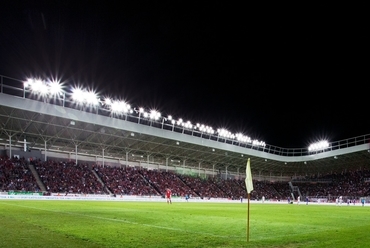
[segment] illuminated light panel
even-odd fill
[[[219,135],[219,136],[227,138],[234,139],[235,137],[236,136],[229,131],[223,128],[219,129],[217,131]]]
[[[253,140],[252,143],[254,146],[260,146],[265,147],[266,146],[265,142],[257,140]]]
[[[125,114],[132,111],[131,106],[125,102],[123,101],[117,100],[113,100],[109,98],[105,98],[104,101],[105,106],[113,112],[111,113],[121,114]]]
[[[40,79],[33,79],[31,78],[24,82],[24,86],[25,88],[29,88],[33,93],[43,95],[41,96],[54,95],[58,95],[62,93],[63,93],[62,85],[57,81],[52,81],[46,82]]]
[[[193,126],[190,121],[185,122],[187,123],[182,123],[182,124],[185,128],[192,129],[193,127]]]
[[[252,143],[252,139],[250,137],[246,136],[241,133],[237,133],[235,136],[238,141],[248,143]]]
[[[328,148],[329,148],[329,144],[328,141],[324,141],[326,140],[322,141],[321,141],[311,144],[308,148],[309,151],[315,151],[324,150]]]
[[[196,125],[199,130],[199,131],[204,132],[210,134],[214,134],[215,131],[214,131],[212,127],[202,124],[197,123],[199,124]]]
[[[49,82],[49,93],[52,95],[59,95],[64,92],[63,91],[61,83],[57,81],[53,81]]]
[[[72,99],[77,102],[83,104],[85,103],[91,105],[99,105],[99,101],[100,103],[98,96],[95,92],[91,91],[87,91],[80,88],[72,88]]]
[[[149,118],[152,119],[157,120],[161,117],[161,113],[155,110],[151,110],[150,113]]]

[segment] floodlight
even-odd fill
[[[53,81],[49,82],[49,93],[52,95],[58,95],[62,93],[63,92],[62,88],[62,84],[61,86],[60,82],[56,81]]]
[[[30,86],[32,91],[38,92],[42,91],[42,89],[44,85],[42,81],[38,79],[36,80],[34,80],[32,84]]]
[[[252,143],[252,141],[250,137],[246,136],[241,133],[237,133],[235,136],[238,141],[248,143]]]
[[[219,136],[227,138],[233,138],[233,134],[229,131],[223,128],[219,129],[217,131],[219,135]]]
[[[113,113],[124,114],[130,111],[130,105],[125,103],[124,101],[117,101],[119,100],[112,101],[111,99],[107,98],[105,101],[106,105],[110,107],[110,108]]]
[[[105,105],[109,105],[108,106],[112,105],[113,101],[112,103],[112,99],[108,98],[105,98],[104,101]]]
[[[83,94],[83,90],[79,88],[72,88],[72,99],[77,102],[82,103],[83,101],[83,97],[82,99]]]
[[[157,120],[161,117],[161,113],[155,110],[151,110],[150,113],[149,118],[152,119]]]
[[[97,94],[95,92],[91,91],[85,91],[84,93],[84,97],[87,104],[96,105],[100,104],[99,103],[99,100]]]
[[[34,80],[30,78],[29,79],[28,78],[26,82],[24,82],[24,87],[26,88],[31,86],[29,85],[32,85]]]
[[[176,122],[177,125],[181,125],[183,121],[182,118],[178,118],[180,119]]]
[[[192,129],[193,126],[190,121],[188,121],[182,125],[187,128]]]
[[[260,146],[265,147],[266,146],[265,142],[257,140],[253,140],[252,143],[254,146]]]
[[[76,88],[72,88],[72,99],[78,103],[83,104],[85,103],[91,105],[98,105],[99,103],[99,99],[96,93],[92,91],[87,91],[78,87]]]
[[[308,148],[309,151],[315,151],[324,150],[328,148],[329,148],[329,144],[328,141],[324,141],[326,140],[322,141],[321,141],[311,144]]]

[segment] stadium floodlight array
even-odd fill
[[[265,147],[266,145],[267,144],[263,141],[255,140],[252,141],[253,146],[260,146]]]
[[[234,139],[235,137],[236,136],[229,131],[223,128],[219,129],[217,129],[217,132],[220,137],[226,137],[224,138]]]
[[[72,99],[78,103],[79,104],[85,104],[94,106],[98,106],[100,102],[100,100],[97,94],[93,91],[89,91],[79,88],[72,88]]]
[[[105,98],[103,104],[105,106],[113,113],[116,114],[122,114],[133,113],[133,111],[131,108],[130,104],[126,103],[125,101],[119,100],[113,100],[110,98]]]
[[[235,136],[238,141],[248,143],[252,143],[252,139],[250,137],[246,136],[241,133],[237,133]]]
[[[58,81],[44,81],[40,79],[28,79],[24,84],[25,89],[28,88],[30,89],[32,93],[37,94],[38,94],[45,97],[49,95],[52,96],[59,96],[63,95],[63,91],[61,83]]]
[[[199,131],[209,134],[214,134],[215,132],[212,127],[208,126],[203,124],[197,123],[196,127]]]
[[[308,151],[312,152],[317,151],[325,150],[325,149],[329,148],[329,142],[325,140],[321,141],[311,144],[308,148]]]
[[[152,119],[156,120],[160,119],[161,115],[161,113],[155,110],[151,110],[149,114],[149,118]]]
[[[182,118],[180,118],[176,121],[174,122],[179,126],[181,126],[185,128],[190,129],[196,128],[197,127],[193,125],[190,121],[184,122]]]
[[[157,122],[161,121],[163,127],[165,122],[169,121],[172,125],[172,131],[174,131],[175,125],[185,130],[196,130],[203,134],[212,135],[218,134],[218,138],[220,138],[238,141],[240,143],[250,144],[253,146],[265,147],[266,143],[262,141],[252,140],[251,138],[240,133],[234,134],[224,128],[217,129],[217,132],[210,126],[198,123],[195,125],[190,122],[192,121],[184,121],[181,117],[176,120],[170,115],[166,117],[162,116],[160,112],[156,110],[152,110],[146,111],[143,107],[137,108],[132,108],[130,104],[122,100],[113,99],[107,97],[102,100],[99,97],[97,93],[92,90],[87,90],[80,87],[72,87],[70,92],[65,91],[62,84],[58,80],[47,81],[39,79],[31,78],[24,81],[24,92],[28,91],[36,95],[39,95],[45,98],[56,96],[63,96],[63,101],[65,101],[67,96],[69,96],[72,103],[79,105],[108,110],[113,115],[120,116],[118,115],[132,116],[138,119],[138,123],[140,123],[140,119],[146,119],[150,121],[150,124],[153,121]]]

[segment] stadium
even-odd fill
[[[139,170],[167,172],[204,179],[214,183],[231,180],[239,183],[240,192],[219,192],[216,197],[212,193],[194,192],[194,188],[189,187],[189,192],[193,197],[238,199],[247,195],[242,193],[246,162],[250,157],[253,179],[257,182],[265,182],[279,185],[283,190],[272,197],[277,200],[296,199],[298,194],[302,200],[307,197],[313,201],[333,201],[342,194],[345,199],[358,199],[368,197],[367,184],[370,180],[370,175],[365,173],[368,169],[370,155],[369,134],[330,143],[316,149],[303,148],[295,149],[288,149],[266,144],[262,141],[255,140],[243,134],[233,134],[226,129],[216,130],[204,124],[193,124],[178,117],[162,116],[159,112],[131,106],[123,101],[108,99],[102,100],[94,96],[92,100],[87,97],[88,91],[79,88],[76,94],[63,90],[59,84],[59,91],[52,90],[52,82],[33,79],[23,81],[1,76],[1,144],[3,148],[3,156],[23,158],[27,161],[63,161],[76,164],[84,163],[93,171],[93,167],[110,168],[132,167]],[[351,173],[363,170],[359,187],[363,187],[362,191],[347,195],[343,192],[320,194],[312,190],[299,189],[300,185],[306,188],[310,185],[325,184],[336,184],[329,175]],[[69,189],[64,189],[60,192],[49,192],[40,178],[37,182],[36,191],[52,193],[81,193],[90,194],[95,192],[79,192]],[[110,195],[115,195],[119,190],[107,187],[101,178],[96,175],[103,187],[98,193]],[[148,178],[148,186],[154,188],[150,195],[164,196],[164,187],[151,185]],[[261,199],[262,193],[255,190],[250,197],[256,200]],[[184,197],[184,192],[172,192],[177,196]],[[2,184],[3,191],[7,191],[6,184]],[[23,188],[14,188],[15,192]]]
[[[364,87],[368,78],[363,57],[368,45],[363,31],[367,28],[361,6],[352,7],[314,6],[258,6],[226,1],[199,2],[159,1],[35,1],[4,1],[0,10],[1,35],[0,52],[2,59],[0,84],[0,247],[32,248],[47,247],[95,248],[182,247],[186,248],[337,247],[369,247],[370,197],[370,146],[369,121],[367,117],[368,95]]]
[[[307,148],[289,149],[273,146],[239,133],[235,135],[224,129],[215,129],[204,124],[194,124],[177,117],[163,116],[157,111],[131,106],[123,101],[100,98],[83,89],[62,90],[61,86],[54,82],[37,79],[22,80],[1,76],[0,111],[1,130],[0,143],[2,147],[0,169],[0,208],[3,213],[0,246],[5,247],[288,247],[340,247],[345,246],[362,247],[366,244],[370,173],[368,161],[370,157],[369,134],[330,143],[321,142]],[[250,158],[254,189],[248,195],[244,181],[246,177],[246,163]],[[171,189],[172,204],[165,204],[165,192]]]

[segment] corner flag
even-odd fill
[[[253,191],[253,184],[251,171],[250,164],[250,158],[248,158],[246,169],[246,177],[245,179],[246,187],[248,195],[248,209],[247,226],[247,241],[249,241],[249,218],[250,200],[250,192]]]
[[[253,191],[254,187],[253,189],[253,184],[251,171],[250,164],[250,158],[248,158],[246,169],[246,177],[245,182],[248,195],[251,191]]]

